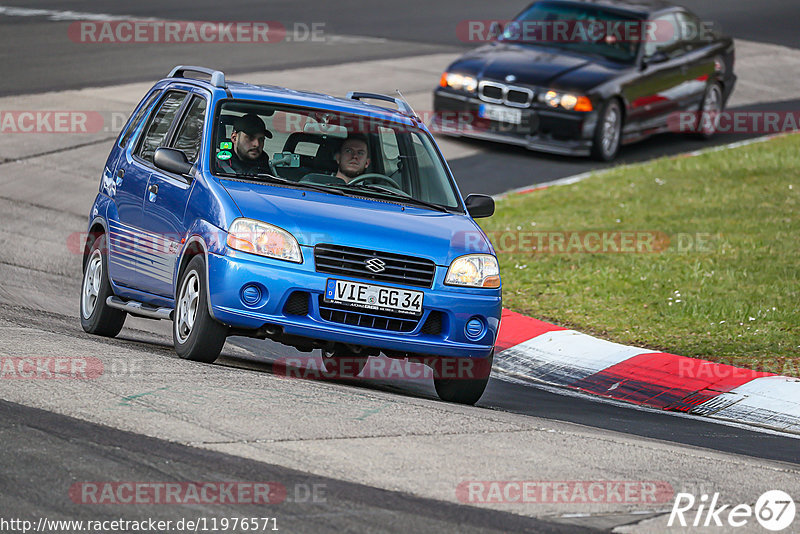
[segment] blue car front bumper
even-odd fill
[[[321,308],[326,306],[322,299],[329,278],[375,283],[369,280],[319,273],[314,270],[311,248],[303,247],[306,260],[299,264],[257,256],[228,249],[225,255],[208,254],[209,294],[212,312],[216,320],[239,329],[257,330],[267,325],[279,325],[285,334],[319,340],[371,347],[387,351],[414,353],[453,357],[484,358],[491,354],[497,334],[501,312],[501,289],[459,288],[442,285],[447,269],[437,265],[433,288],[408,287],[383,283],[377,285],[391,285],[424,292],[422,317],[403,321],[406,326],[404,332],[352,324],[351,318],[361,316],[381,316],[381,312],[353,308],[347,320],[342,319],[344,314],[323,317]],[[482,332],[469,338],[465,329],[467,322],[477,317],[484,326]],[[288,304],[294,293],[307,294],[307,308],[298,314],[297,306]],[[248,286],[258,289],[245,291]]]

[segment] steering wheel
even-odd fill
[[[402,189],[398,183],[391,178],[385,175],[378,173],[367,173],[359,176],[353,179],[349,183],[349,185],[358,185],[369,180],[373,179],[378,181],[383,182],[398,190],[402,191]]]

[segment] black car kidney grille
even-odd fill
[[[435,273],[435,265],[432,261],[405,255],[327,244],[317,244],[314,249],[314,255],[316,272],[347,276],[385,282],[422,287],[431,287]],[[383,263],[384,270],[376,273],[368,269],[367,261],[375,258]]]
[[[490,99],[501,100],[503,97],[503,89],[500,87],[488,85],[482,86],[482,92],[483,96]]]
[[[531,100],[531,95],[530,93],[513,89],[509,89],[506,96],[506,101],[513,103],[527,106]]]

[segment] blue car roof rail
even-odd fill
[[[394,103],[397,107],[397,111],[412,118],[412,119],[419,120],[416,114],[409,104],[402,98],[397,98],[390,96],[376,93],[351,91],[346,94],[346,98],[354,100],[371,99]]]
[[[227,87],[224,73],[220,71],[198,66],[193,66],[179,65],[172,69],[168,76],[170,78],[190,78],[189,76],[185,76],[185,73],[190,72],[202,73],[210,76],[210,82],[214,87],[223,88],[223,89]]]

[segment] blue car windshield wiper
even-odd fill
[[[359,185],[349,186],[354,189],[361,189],[378,193],[395,198],[399,201],[423,206],[446,213],[451,213],[449,209],[444,206],[415,198],[403,192],[402,193],[376,184],[357,184]]]
[[[336,188],[327,187],[323,185],[299,182],[293,181],[267,173],[243,174],[219,173],[219,175],[239,179],[256,179],[264,182],[281,184],[299,188],[303,188],[321,192],[329,193],[344,196],[351,196],[341,190]]]

